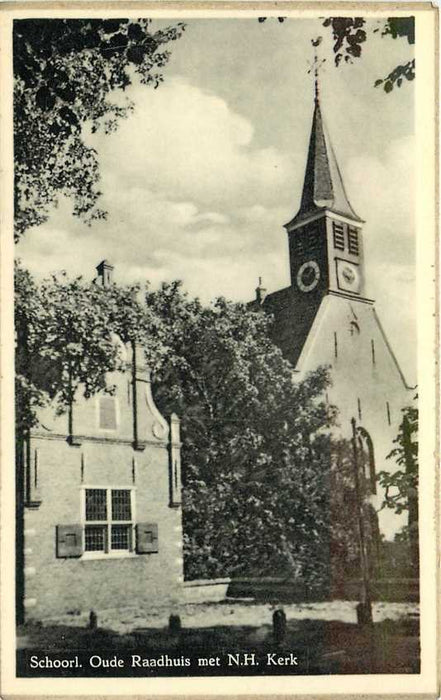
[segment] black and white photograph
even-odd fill
[[[368,692],[370,677],[376,676],[376,692],[436,692],[434,501],[436,413],[435,312],[434,9],[360,5],[357,12],[338,5],[301,11],[293,2],[235,8],[164,11],[160,2],[149,8],[67,3],[59,12],[25,4],[3,17],[2,34],[9,37],[10,118],[11,178],[3,192],[11,210],[10,223],[3,226],[3,351],[8,333],[12,371],[3,370],[2,428],[5,424],[5,400],[11,398],[3,462],[4,498],[3,558],[10,559],[3,586],[11,664],[8,687],[30,693],[93,693],[105,678],[116,694],[131,679],[133,692],[153,694],[160,680],[170,695],[190,691],[220,694],[226,677],[235,692],[306,693],[312,676],[316,693],[339,688]],[[4,290],[14,278],[8,303]]]

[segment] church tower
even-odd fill
[[[332,383],[326,398],[339,409],[339,423],[342,435],[351,436],[351,420],[355,419],[360,430],[373,446],[376,470],[390,470],[395,465],[386,459],[392,448],[402,417],[401,409],[411,403],[414,393],[405,380],[393,351],[376,313],[373,300],[367,297],[365,292],[366,268],[363,249],[362,220],[354,210],[348,198],[336,157],[323,118],[316,79],[314,107],[300,206],[296,214],[285,226],[288,236],[291,283],[289,287],[267,294],[260,284],[256,291],[256,301],[251,305],[273,315],[273,339],[293,366],[297,378],[323,365],[329,367]],[[380,524],[386,535],[391,535],[391,512],[381,511]],[[382,503],[379,493],[377,507]],[[392,521],[398,517],[392,513]]]
[[[285,227],[288,233],[291,277],[291,282],[301,294],[312,293],[319,296],[329,292],[356,298],[363,297],[364,289],[363,251],[361,233],[362,220],[355,213],[347,197],[341,175],[329,137],[325,129],[318,96],[316,92],[313,120],[301,201],[299,211]]]

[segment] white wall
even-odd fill
[[[301,376],[321,365],[330,365],[333,384],[328,391],[329,402],[339,407],[339,422],[343,435],[349,437],[351,433],[350,421],[352,417],[369,432],[374,443],[377,472],[381,470],[393,471],[398,467],[393,460],[386,460],[386,456],[393,448],[393,440],[396,436],[402,418],[401,409],[411,403],[415,391],[407,387],[378,321],[372,304],[330,294],[324,297],[297,366]],[[389,539],[406,523],[406,515],[398,516],[387,508],[379,513],[380,530]],[[383,494],[379,492],[372,503],[379,509]],[[375,363],[373,362],[371,340],[375,343]],[[357,323],[359,334],[354,326],[351,335],[351,323]],[[387,402],[390,408],[390,426],[388,421]],[[358,410],[358,398],[361,405],[361,421]],[[337,339],[337,356],[335,356],[335,332]]]

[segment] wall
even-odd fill
[[[350,438],[352,417],[370,433],[374,444],[377,474],[380,470],[390,471],[397,468],[394,461],[385,459],[391,450],[402,418],[401,409],[411,403],[415,392],[407,387],[383,333],[372,304],[329,294],[323,300],[298,363],[299,377],[321,365],[331,366],[332,385],[327,394],[328,402],[339,407],[339,426],[343,435]],[[390,536],[406,522],[406,515],[398,516],[386,508],[379,513],[381,532]],[[374,507],[379,508],[382,498],[382,493],[373,498]],[[375,362],[372,353],[372,340],[374,344]],[[386,405],[389,404],[390,424]],[[357,323],[358,331],[352,325]],[[359,413],[359,404],[360,400],[361,417]]]
[[[228,590],[231,582],[231,578],[220,578],[222,579],[202,580],[198,580],[186,581],[184,584],[183,595],[183,602],[188,603],[196,603],[219,602],[226,600]]]

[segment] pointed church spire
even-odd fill
[[[290,227],[308,215],[320,209],[327,209],[335,213],[341,214],[357,221],[362,221],[354,211],[347,197],[339,167],[328,135],[326,130],[321,112],[319,90],[317,62],[315,60],[314,73],[314,86],[315,100],[313,118],[300,208],[297,214],[286,226]]]

